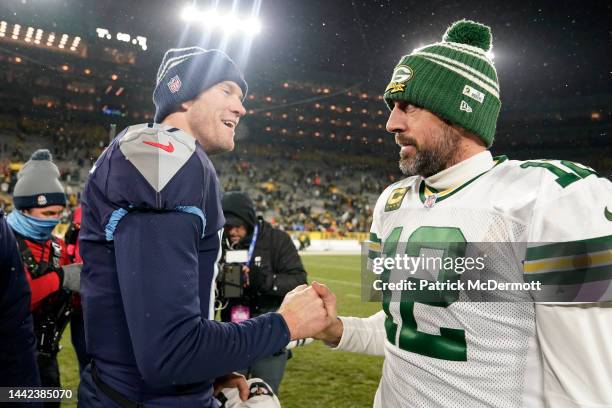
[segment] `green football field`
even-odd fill
[[[371,407],[373,398],[380,376],[383,358],[340,352],[332,352],[318,341],[307,346],[294,349],[293,358],[289,361],[280,392],[281,406],[291,408],[310,406],[335,407]],[[311,255],[302,257],[308,276],[309,282],[316,280],[327,284],[337,295],[339,315],[368,316],[379,310],[380,305],[376,303],[369,303],[361,301],[360,282],[360,256],[326,256]],[[63,388],[73,389],[75,394],[78,387],[78,371],[75,354],[71,344],[68,330],[62,340],[63,348],[59,355]],[[76,406],[76,397],[72,402],[63,404],[64,407]]]

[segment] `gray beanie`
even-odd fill
[[[54,205],[59,205],[66,206],[66,196],[62,185],[59,180],[60,174],[58,167],[52,161],[51,153],[46,149],[41,149],[34,152],[27,163],[26,162],[17,175],[18,179],[13,192],[13,202],[16,209],[26,209],[38,207],[39,208]]]
[[[241,89],[243,93],[243,98],[246,97],[248,87],[240,71],[232,59],[221,51],[216,49],[208,50],[198,47],[187,47],[189,48],[170,49],[165,54],[158,70],[153,98],[156,109],[154,123],[161,123],[169,114],[178,110],[181,103],[194,99],[202,92],[215,85],[226,80],[235,82]]]

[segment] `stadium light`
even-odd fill
[[[180,15],[182,20],[191,23],[199,23],[203,29],[210,30],[220,29],[226,34],[233,34],[239,32],[252,36],[259,34],[262,29],[261,22],[255,17],[244,18],[232,13],[222,14],[213,9],[204,11],[196,9],[193,5],[188,5],[182,10]]]
[[[115,34],[115,40],[138,46],[144,51],[146,51],[148,47],[147,44],[147,38],[143,36],[137,35],[132,35],[127,33],[119,32]],[[105,28],[97,28],[96,32],[99,38],[109,40],[110,40],[114,37],[109,30]],[[77,37],[79,40],[80,42],[80,37]]]
[[[131,37],[130,36],[129,34],[125,33],[117,33],[116,38],[117,40],[125,42],[130,42]]]
[[[109,31],[107,29],[103,28],[97,28],[96,31],[98,35],[99,38],[106,38],[107,34],[109,34]]]
[[[191,6],[188,6],[184,7],[181,13],[181,19],[185,21],[192,21],[193,15],[198,12],[196,8],[190,5]]]
[[[251,35],[256,35],[260,33],[262,28],[259,20],[255,18],[249,18],[244,25],[243,30],[247,33]]]

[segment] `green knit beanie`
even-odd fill
[[[445,33],[441,42],[428,45],[415,50],[410,54],[402,57],[394,70],[392,78],[384,93],[384,100],[389,108],[393,109],[394,101],[402,100],[426,109],[451,123],[461,126],[482,139],[488,148],[492,145],[501,104],[499,97],[499,85],[496,70],[487,53],[491,48],[491,32],[489,27],[469,20],[461,20],[454,23]]]

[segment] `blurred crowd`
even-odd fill
[[[305,138],[286,138],[279,139],[260,137],[258,141],[237,141],[234,152],[212,157],[224,191],[245,191],[252,197],[257,207],[257,212],[273,225],[287,231],[314,231],[338,234],[367,231],[371,225],[373,208],[377,198],[385,187],[401,178],[393,149],[390,145],[349,146],[341,143],[331,144]],[[51,121],[15,120],[10,116],[0,114],[0,209],[10,209],[10,194],[15,183],[18,168],[36,149],[49,148],[60,170],[61,180],[66,187],[70,208],[78,204],[79,196],[90,169],[109,141],[109,131],[100,125],[88,124],[74,125]],[[574,160],[594,167],[604,176],[612,175],[612,158],[606,153],[608,134],[599,132],[569,144],[556,139],[552,144],[545,143],[553,137],[536,132],[527,143],[519,143],[506,132],[517,130],[501,128],[493,150],[493,154],[506,154],[515,159],[537,156]]]
[[[398,179],[399,174],[394,163],[348,154],[338,155],[332,152],[259,144],[239,143],[235,152],[212,157],[224,191],[245,191],[252,197],[257,207],[257,212],[273,225],[286,231],[315,231],[341,234],[367,231],[372,221],[372,213],[376,199],[385,187]],[[70,208],[77,205],[80,192],[94,161],[102,151],[108,139],[107,133],[94,137],[68,132],[63,132],[54,135],[4,138],[0,147],[0,209],[10,209],[10,194],[15,184],[19,164],[24,162],[35,149],[49,147],[60,170],[61,180],[66,187]]]
[[[385,187],[398,179],[399,173],[385,163],[366,163],[358,157],[345,156],[342,163],[338,163],[330,153],[320,152],[275,152],[271,147],[266,154],[255,154],[251,151],[259,149],[240,148],[240,152],[236,152],[213,158],[224,191],[246,191],[255,201],[257,212],[263,215],[266,220],[281,229],[293,231],[314,231],[338,233],[359,232],[367,231],[371,225],[373,208],[377,197]]]

